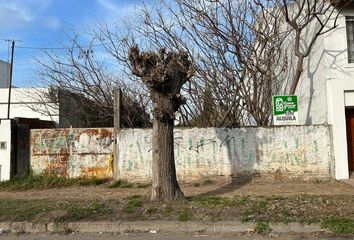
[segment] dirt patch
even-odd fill
[[[255,181],[244,183],[232,183],[228,182],[224,179],[214,179],[208,181],[188,183],[182,183],[181,187],[186,196],[206,195],[211,196],[240,196],[244,195],[257,196],[266,196],[281,195],[285,196],[306,195],[350,196],[354,196],[354,186],[341,181],[315,182],[271,182]],[[100,199],[104,200],[111,199],[121,199],[136,195],[144,196],[148,198],[150,194],[150,187],[142,188],[108,188],[107,184],[97,186],[77,187],[54,188],[44,189],[35,189],[16,191],[0,191],[0,199],[87,199]]]
[[[33,200],[17,200],[5,199],[0,200],[0,221],[24,221],[47,222],[56,221],[60,222],[75,221],[99,221],[103,220],[114,221],[154,220],[195,221],[213,222],[218,221],[226,221],[277,222],[298,222],[305,223],[320,222],[329,217],[339,217],[354,220],[354,207],[352,203],[352,196],[316,196],[312,195],[290,196],[289,197],[279,196],[262,197],[256,196],[236,196],[232,197],[210,196],[197,196],[188,198],[184,201],[164,204],[154,202],[150,202],[148,198],[136,195],[116,200],[82,200],[78,201],[73,199],[69,200]]]
[[[334,217],[340,219],[330,220],[334,223],[341,222],[354,224],[354,207],[352,203],[354,192],[354,187],[344,182],[337,181],[325,182],[267,182],[255,181],[243,183],[227,183],[223,180],[210,180],[197,183],[180,184],[187,197],[185,201],[163,204],[149,201],[150,187],[111,188],[107,185],[80,187],[72,187],[51,189],[16,191],[0,191],[0,221],[26,221],[49,222],[56,221],[60,222],[75,221],[99,221],[103,220],[114,221],[152,220],[199,221],[211,222],[218,221],[246,221],[266,223],[271,222],[299,222],[304,223],[321,222]]]
[[[66,215],[67,213],[67,211],[65,210],[53,210],[49,211],[44,211],[44,212],[37,215],[35,221],[41,223],[49,223],[55,221],[55,220],[60,218]]]

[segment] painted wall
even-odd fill
[[[95,176],[99,178],[109,178],[113,177],[112,169],[109,164],[110,158],[112,151],[112,136],[113,129],[109,128],[91,129],[76,129],[53,129],[31,130],[31,158],[30,162],[31,168],[34,173],[47,173],[60,176],[75,177],[88,177]]]
[[[11,167],[11,121],[9,120],[0,120],[0,177],[0,181],[9,180],[10,178],[10,174],[11,170],[10,165]],[[1,146],[1,145],[5,145],[6,146]]]
[[[188,181],[209,176],[217,176],[222,175],[231,176],[259,174],[264,178],[288,179],[324,179],[331,178],[333,169],[331,134],[330,126],[324,125],[316,126],[293,126],[266,128],[254,128],[232,129],[219,128],[193,129],[175,129],[175,157],[178,179]],[[121,131],[119,138],[119,160],[115,163],[118,170],[118,177],[132,181],[143,181],[151,179],[151,160],[152,156],[151,147],[151,130],[141,129],[129,129]]]

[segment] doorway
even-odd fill
[[[345,110],[346,120],[347,137],[348,157],[348,163],[349,173],[350,177],[353,177],[354,167],[354,108],[349,108]]]

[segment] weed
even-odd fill
[[[93,201],[83,205],[75,204],[77,203],[72,203],[68,208],[68,213],[62,217],[57,220],[60,221],[77,221],[85,219],[93,219],[99,216],[103,216],[109,214],[112,210],[106,206],[106,205],[96,201]]]
[[[147,209],[146,208],[146,213],[149,214],[153,214],[159,212],[159,209],[155,207],[151,207]]]
[[[354,220],[346,218],[340,217],[333,217],[333,216],[323,220],[320,227],[328,229],[338,234],[354,234]]]
[[[105,179],[97,179],[96,177],[86,178],[75,178],[71,179],[61,176],[53,176],[45,174],[41,174],[37,175],[33,174],[29,174],[21,177],[15,177],[9,181],[0,182],[0,189],[11,190],[31,189],[34,188],[50,188],[57,187],[78,186],[99,185],[108,181]]]
[[[92,178],[78,178],[76,181],[75,179],[73,180],[78,182],[76,183],[80,186],[88,186],[92,185],[95,186],[104,184],[108,182],[108,179],[99,179],[95,176],[90,177]]]
[[[146,188],[151,186],[153,184],[151,182],[148,182],[144,183],[137,183],[136,187],[139,188]]]
[[[132,188],[134,185],[133,184],[128,182],[125,180],[119,179],[121,180],[118,180],[108,185],[108,188]]]
[[[268,233],[272,231],[272,230],[268,223],[261,221],[262,222],[257,222],[257,223],[254,229],[257,234],[266,233]]]
[[[189,208],[185,208],[179,212],[178,216],[178,220],[181,221],[187,221],[191,220],[193,216],[193,213]]]
[[[143,201],[141,199],[137,198],[131,198],[126,205],[123,210],[124,212],[132,214],[130,213],[136,213],[140,207],[141,208],[143,205]]]
[[[29,221],[34,219],[38,214],[55,209],[57,207],[46,200],[0,200],[0,221]]]
[[[174,212],[174,210],[173,206],[166,206],[164,210],[165,214],[169,215],[170,214]]]
[[[271,196],[266,198],[266,200],[271,201],[280,201],[288,199],[286,196],[273,195]]]
[[[280,212],[281,214],[280,218],[279,220],[284,223],[288,223],[289,221],[290,216],[290,212],[287,208],[283,207],[285,208],[282,208]]]
[[[262,200],[258,200],[254,202],[253,202],[252,206],[251,204],[250,212],[254,214],[256,213],[260,213],[266,208],[268,203],[266,202],[268,201]]]
[[[142,197],[139,195],[133,195],[128,198],[130,199],[138,199]]]
[[[246,195],[244,195],[239,198],[239,202],[240,204],[244,204],[250,201],[250,196]]]
[[[210,208],[217,208],[228,207],[237,206],[238,204],[236,200],[232,198],[216,196],[197,196],[199,197],[194,197],[193,196],[192,201],[203,207]]]
[[[253,200],[250,207],[242,213],[241,221],[244,222],[246,222],[252,220],[262,220],[262,214],[266,208],[268,204],[267,201],[261,200]]]

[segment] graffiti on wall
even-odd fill
[[[111,178],[113,175],[112,170],[109,166],[110,158],[112,151],[113,130],[109,128],[101,128],[99,129],[44,129],[31,131],[31,168],[36,173],[48,173],[54,175],[72,177],[86,177],[95,176],[99,178]]]
[[[289,127],[229,129],[222,128],[216,129],[212,128],[200,129],[176,129],[174,135],[174,145],[177,174],[180,179],[189,179],[212,175],[235,175],[239,173],[248,172],[266,173],[280,171],[297,177],[312,173],[316,176],[330,177],[331,163],[331,148],[330,131],[328,126],[289,126]],[[152,130],[130,129],[121,131],[119,142],[124,143],[119,146],[119,157],[118,166],[119,176],[133,180],[137,178],[151,179],[151,160],[152,156],[151,145]]]

